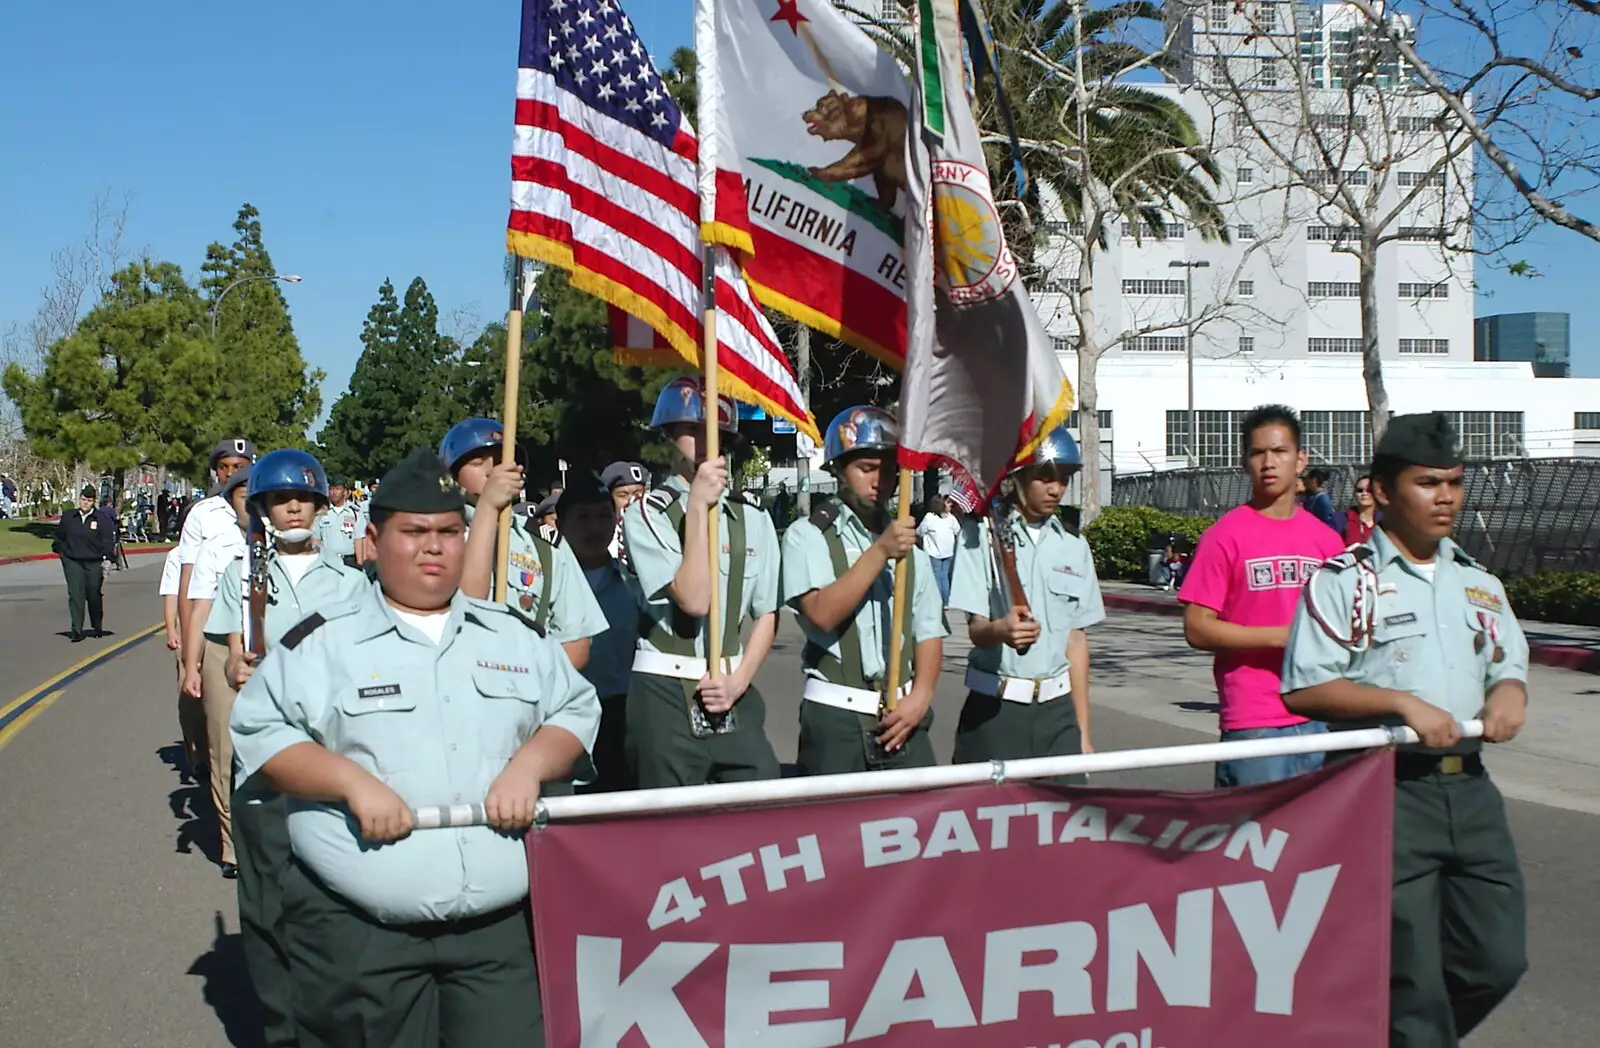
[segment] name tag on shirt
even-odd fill
[[[387,684],[374,686],[358,688],[358,697],[364,700],[379,700],[389,697],[395,697],[401,695],[401,688],[399,684]]]
[[[1385,617],[1383,621],[1385,626],[1396,626],[1410,624],[1417,621],[1417,614],[1408,612],[1404,613]]]

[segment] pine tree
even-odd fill
[[[320,384],[326,376],[320,370],[308,371],[292,326],[280,283],[259,278],[226,289],[240,279],[271,276],[277,274],[264,243],[258,209],[247,203],[240,208],[233,227],[237,238],[230,247],[214,242],[207,249],[201,285],[217,321],[217,354],[222,365],[213,426],[218,434],[241,434],[252,438],[262,450],[288,446],[305,447],[307,428],[321,410]]]

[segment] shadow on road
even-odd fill
[[[179,776],[179,786],[169,794],[169,808],[174,819],[180,821],[176,832],[175,853],[190,854],[197,850],[211,863],[220,864],[220,832],[209,798],[209,784],[200,780],[187,765],[181,744],[173,744],[159,748],[156,755]]]
[[[228,1044],[236,1048],[261,1048],[264,1044],[259,1006],[248,974],[239,933],[228,933],[222,913],[216,912],[214,920],[214,938],[211,950],[194,961],[186,973],[203,979],[203,997],[222,1025]]]

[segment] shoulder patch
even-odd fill
[[[763,508],[761,504],[759,496],[754,492],[746,490],[738,493],[738,501],[742,501],[745,504],[759,510]]]
[[[837,519],[839,512],[839,506],[832,498],[820,500],[812,509],[809,515],[810,522],[820,530],[825,531],[832,527]]]
[[[293,650],[327,621],[321,613],[313,612],[290,629],[280,640],[281,646],[289,650]]]
[[[645,504],[659,511],[664,511],[678,499],[676,493],[670,489],[664,488],[657,488],[648,493],[644,498]]]
[[[1375,553],[1371,546],[1361,543],[1352,546],[1341,553],[1325,561],[1321,568],[1340,571],[1356,567],[1360,563],[1373,557]]]

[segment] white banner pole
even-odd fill
[[[1162,768],[1256,758],[1376,748],[1420,742],[1415,732],[1406,727],[1384,727],[1277,738],[1104,752],[1094,754],[940,766],[929,768],[805,777],[548,798],[538,803],[538,822],[678,812],[920,791],[950,786],[1023,781],[1069,775]],[[412,809],[418,829],[482,824],[482,805],[444,805]],[[1463,738],[1482,737],[1482,721],[1473,720],[1461,725]]]

